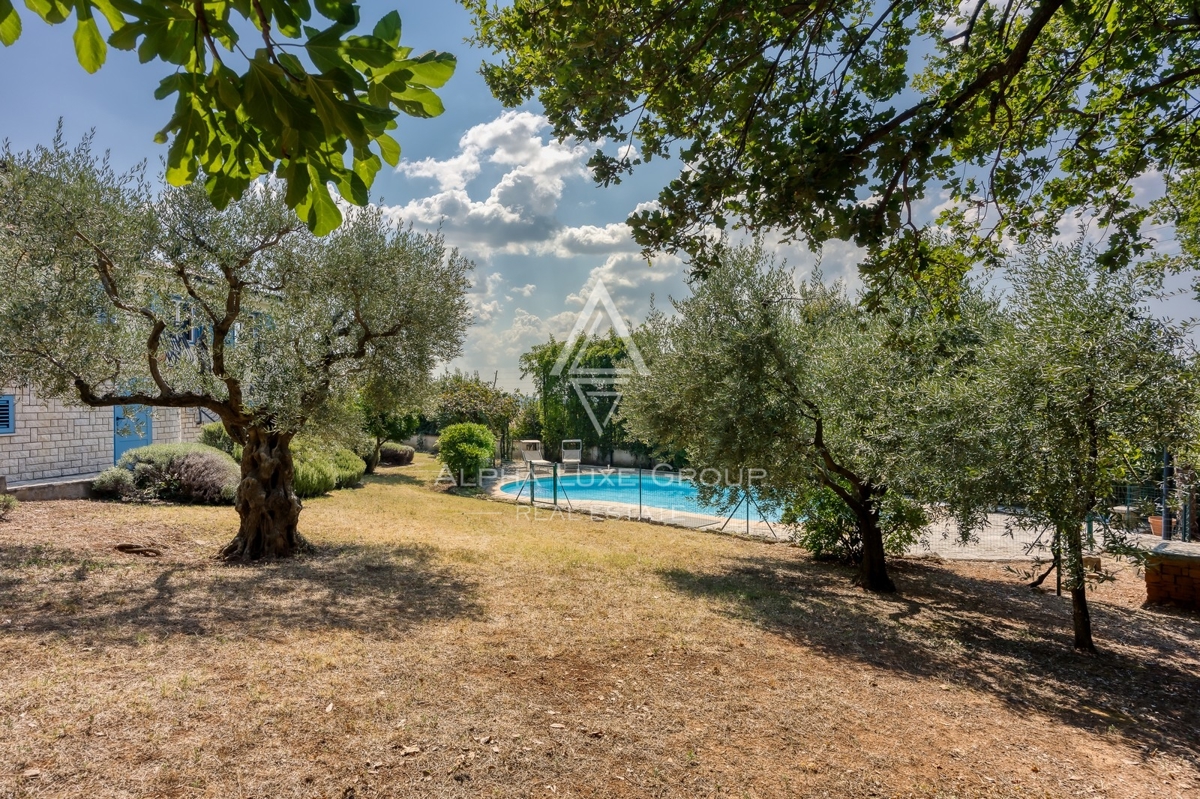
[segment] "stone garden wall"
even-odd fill
[[[1180,542],[1164,542],[1153,547],[1146,564],[1147,601],[1151,603],[1172,603],[1185,607],[1200,609],[1200,544],[1187,544]]]

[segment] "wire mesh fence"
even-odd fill
[[[587,515],[595,518],[628,519],[777,540],[789,540],[796,530],[780,522],[779,511],[765,510],[747,496],[723,513],[699,503],[693,495],[678,491],[663,491],[663,476],[639,469],[580,467],[564,474],[555,465],[532,471],[525,466],[502,472],[491,488],[497,496],[561,513]],[[932,555],[948,559],[994,560],[1048,560],[1052,555],[1054,530],[1033,524],[1021,508],[999,508],[964,536],[956,519],[931,511],[932,521],[906,553],[913,556]],[[1086,550],[1095,551],[1112,539],[1127,540],[1130,535],[1161,535],[1162,486],[1115,486],[1105,511],[1090,518],[1082,527]],[[1191,488],[1171,488],[1168,492],[1169,529],[1177,539],[1194,540],[1197,492]]]

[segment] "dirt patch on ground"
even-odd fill
[[[1200,618],[1170,609],[1143,608],[1140,576],[1126,566],[1092,595],[1099,658],[1070,651],[1069,600],[1026,588],[1000,564],[900,561],[893,568],[900,595],[878,598],[853,588],[847,570],[815,563],[794,548],[626,522],[595,522],[426,491],[420,465],[384,471],[366,487],[306,503],[300,525],[318,553],[282,563],[231,568],[210,557],[235,531],[233,510],[72,502],[24,504],[0,530],[0,796],[175,797],[575,796],[924,797],[1011,796],[1185,797],[1200,791]],[[112,547],[125,541],[163,547],[161,559],[119,554]]]

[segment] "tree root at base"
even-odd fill
[[[239,563],[270,559],[277,557],[269,554],[261,554],[257,556],[247,555],[247,541],[239,535],[234,538],[217,553],[216,558],[229,563]],[[308,554],[315,551],[315,546],[297,532],[294,543],[288,556],[300,554]]]

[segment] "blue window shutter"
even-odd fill
[[[0,395],[0,435],[15,434],[15,397],[12,395]]]

